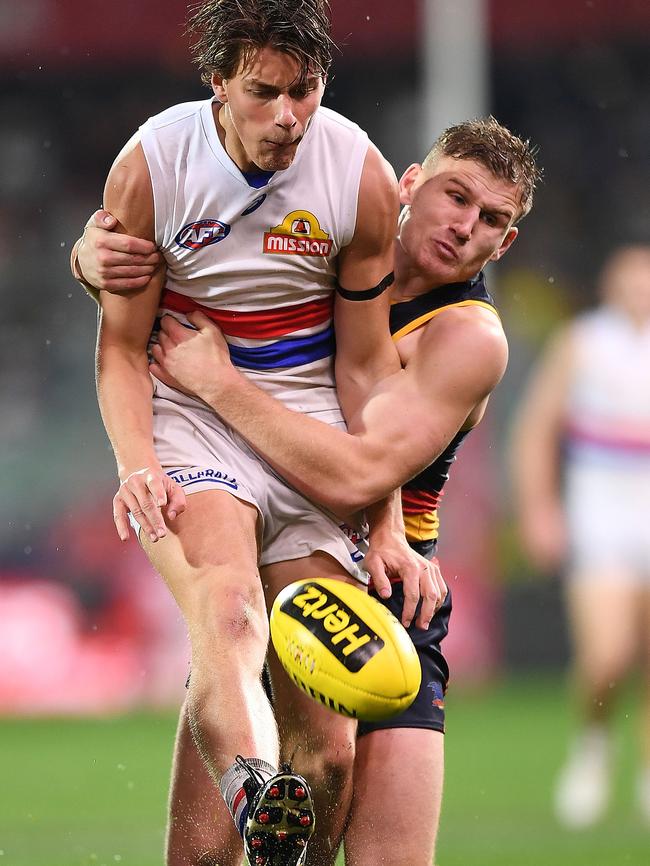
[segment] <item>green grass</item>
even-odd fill
[[[446,770],[445,793],[437,859],[440,866],[647,866],[650,862],[650,829],[637,817],[633,799],[637,717],[629,698],[624,698],[617,717],[616,734],[618,759],[613,806],[606,820],[597,828],[579,832],[565,831],[555,822],[550,805],[554,780],[565,755],[570,723],[564,687],[558,680],[536,680],[507,683],[484,695],[451,695],[448,705],[448,735],[446,741]]]
[[[133,716],[108,720],[0,721],[0,866],[161,866],[166,792],[175,722],[172,717]]]
[[[632,794],[634,775],[634,713],[629,700],[622,705],[618,727],[620,760],[612,812],[598,829],[572,834],[557,828],[550,811],[550,789],[564,752],[569,722],[563,689],[557,680],[511,681],[479,695],[453,693],[448,704],[447,775],[437,866],[647,866],[650,862],[650,832],[635,815]],[[0,866],[160,866],[170,752],[175,723],[171,716],[139,715],[108,720],[0,721]]]

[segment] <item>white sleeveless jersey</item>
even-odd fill
[[[369,139],[359,127],[331,110],[318,108],[288,169],[274,173],[265,186],[253,188],[227,154],[220,141],[213,116],[214,99],[177,105],[148,120],[141,129],[141,141],[153,185],[156,240],[167,262],[167,279],[159,313],[170,312],[183,322],[185,313],[200,308],[220,326],[229,344],[232,362],[259,385],[295,410],[308,413],[339,410],[333,375],[334,340],[332,315],[337,253],[352,240],[356,223],[358,190]]]
[[[573,373],[568,398],[567,410],[568,458],[603,466],[650,464],[650,326],[639,329],[624,315],[614,308],[603,306],[578,318],[573,327]]]

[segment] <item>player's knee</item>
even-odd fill
[[[321,777],[324,790],[333,798],[338,799],[342,792],[346,790],[351,783],[352,777],[354,760],[348,752],[339,752],[335,754],[329,754],[323,757],[321,764]]]
[[[300,755],[300,772],[304,774],[314,786],[327,793],[329,798],[334,801],[351,783],[355,755],[354,740],[348,742],[324,743],[318,747],[311,747]]]
[[[269,638],[269,625],[262,595],[253,589],[249,590],[237,587],[226,590],[221,598],[217,598],[214,612],[221,626],[221,633],[235,640],[255,640],[267,645]]]
[[[320,772],[313,773],[311,777],[319,787],[326,794],[328,801],[332,804],[336,804],[346,800],[351,795],[352,789],[353,768],[346,759],[335,758],[323,762],[320,768]]]
[[[220,586],[207,587],[199,595],[195,609],[196,624],[207,636],[211,635],[219,642],[221,650],[227,652],[230,647],[235,653],[242,642],[251,642],[266,646],[269,638],[268,618],[265,609],[262,595],[257,587],[243,584],[224,587]]]

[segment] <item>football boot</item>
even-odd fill
[[[308,783],[303,777],[293,772],[289,764],[282,764],[278,773],[267,780],[241,757],[237,756],[236,761],[248,772],[249,777],[243,784],[248,800],[248,814],[243,835],[245,853],[251,866],[302,866],[306,861],[307,844],[315,828],[315,818],[311,793]]]

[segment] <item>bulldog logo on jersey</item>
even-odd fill
[[[296,210],[288,214],[280,225],[271,228],[264,235],[263,253],[273,254],[296,255],[326,257],[330,254],[333,243],[328,234],[321,227],[318,218],[308,211]]]

